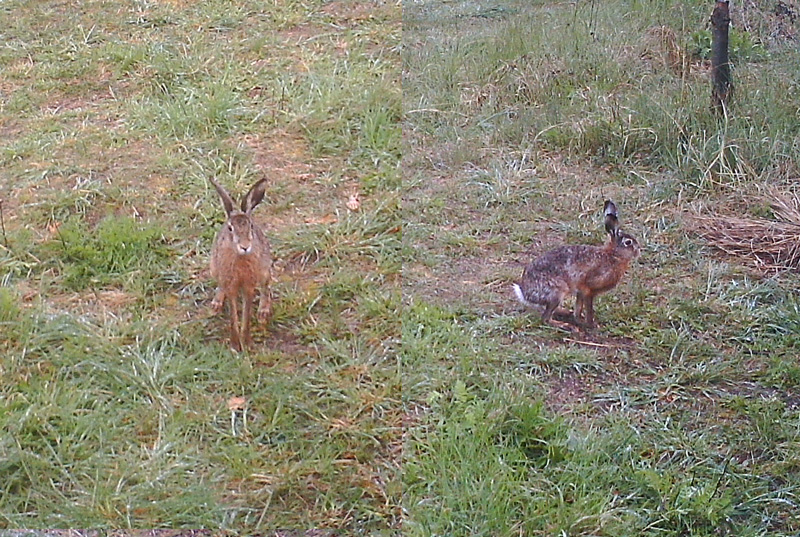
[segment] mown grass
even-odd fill
[[[271,528],[327,528],[353,533],[390,533],[400,522],[401,373],[399,368],[400,176],[400,6],[351,2],[82,2],[5,2],[0,59],[0,192],[5,226],[0,249],[0,430],[0,528],[151,528],[184,527],[263,532]],[[208,251],[224,212],[206,178],[212,174],[239,195],[262,175],[271,178],[266,200],[256,213],[272,243],[276,258],[275,315],[268,328],[256,330],[256,349],[240,356],[227,348],[227,322],[207,309],[214,288],[207,271]],[[361,207],[345,206],[354,193]]]
[[[795,535],[799,529],[797,446],[800,421],[797,398],[796,273],[755,273],[749,260],[724,257],[693,233],[693,214],[764,215],[761,193],[768,188],[790,191],[798,169],[796,106],[797,53],[792,41],[775,37],[795,24],[762,2],[733,10],[737,34],[733,59],[737,95],[728,118],[718,118],[710,111],[710,87],[700,45],[712,5],[703,2],[483,3],[467,1],[409,4],[404,11],[404,168],[407,178],[404,202],[403,359],[407,374],[403,396],[408,424],[403,462],[408,535]],[[623,227],[638,238],[644,251],[619,288],[597,300],[600,328],[592,333],[568,333],[546,326],[516,305],[508,287],[533,255],[559,243],[599,243],[602,239],[599,212],[605,198],[618,202]],[[669,63],[669,34],[683,56],[680,69]]]

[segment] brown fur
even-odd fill
[[[577,323],[591,327],[595,326],[593,305],[594,297],[614,288],[628,269],[631,260],[639,255],[639,245],[633,237],[619,230],[616,213],[616,207],[610,202],[606,202],[606,229],[609,234],[609,241],[602,247],[583,245],[563,246],[547,252],[527,265],[520,281],[514,284],[514,289],[518,299],[527,306],[541,305],[545,307],[542,317],[544,322],[549,322],[555,311],[567,295],[576,294],[574,318]]]
[[[211,307],[218,313],[227,301],[230,314],[231,346],[238,351],[242,350],[242,339],[246,347],[251,347],[253,343],[250,331],[250,319],[257,289],[261,289],[258,316],[259,323],[265,324],[271,315],[271,302],[270,285],[272,261],[270,246],[262,231],[251,217],[251,211],[263,200],[266,180],[262,179],[253,186],[242,201],[241,210],[236,209],[232,199],[225,189],[214,180],[210,179],[219,194],[228,217],[216,237],[212,248],[210,262],[211,276],[217,280],[218,288]],[[241,295],[243,302],[243,315],[240,331],[237,301]]]

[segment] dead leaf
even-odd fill
[[[338,430],[351,428],[352,424],[348,419],[342,419],[335,418],[331,420],[330,425],[331,429]]]
[[[228,409],[232,411],[242,410],[246,407],[247,401],[245,397],[237,397],[239,396],[230,398],[227,402]]]
[[[349,198],[346,204],[346,206],[349,210],[354,212],[359,210],[361,204],[359,195],[358,191],[354,193],[350,194]]]
[[[323,225],[332,224],[337,222],[337,217],[334,215],[328,215],[320,217],[309,217],[304,219],[305,223],[313,225]]]
[[[58,234],[59,230],[61,226],[61,222],[60,222],[53,221],[49,223],[47,227],[47,231],[50,237],[54,236],[54,235]]]

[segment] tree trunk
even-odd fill
[[[712,40],[711,62],[712,66],[712,107],[718,114],[722,115],[727,111],[729,100],[733,91],[728,50],[728,32],[730,20],[728,0],[717,0],[715,7],[711,16]]]

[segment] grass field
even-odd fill
[[[736,100],[727,119],[711,113],[707,23],[714,2],[659,1],[547,2],[455,0],[405,3],[403,26],[404,182],[403,355],[406,436],[403,463],[405,534],[412,536],[711,536],[795,536],[800,530],[800,397],[798,274],[790,270],[766,270],[751,257],[725,255],[698,235],[698,216],[775,219],[770,203],[774,195],[795,196],[800,171],[796,2],[734,3],[731,45]],[[532,256],[558,244],[602,242],[602,203],[610,197],[619,205],[622,228],[638,238],[643,252],[618,288],[596,301],[599,328],[592,332],[569,332],[545,325],[515,303],[509,286]]]
[[[3,219],[0,266],[0,528],[209,528],[253,533],[275,528],[320,528],[376,534],[399,528],[401,514],[402,378],[398,353],[401,337],[400,88],[401,10],[398,2],[321,1],[37,1],[13,0],[0,4],[0,195]],[[254,212],[272,243],[277,263],[272,324],[255,332],[256,349],[241,355],[228,350],[226,317],[212,315],[209,306],[215,288],[207,269],[209,246],[225,215],[208,176],[240,195],[261,176],[270,178],[266,201]]]
[[[721,119],[710,112],[707,20],[714,2],[665,0],[556,3],[520,0],[344,1],[8,1],[0,4],[0,224],[0,528],[199,528],[253,534],[280,528],[332,530],[338,534],[433,536],[796,536],[800,530],[800,304],[797,271],[769,269],[752,256],[724,254],[701,236],[702,216],[775,221],[774,199],[796,199],[800,164],[798,3],[760,0],[735,5],[731,48],[736,90],[730,116]],[[554,245],[602,242],[601,208],[605,198],[616,200],[623,228],[638,238],[643,252],[618,288],[597,300],[597,330],[570,332],[546,325],[514,302],[509,287],[528,259]],[[240,194],[263,175],[271,178],[265,202],[255,211],[276,252],[275,318],[255,332],[256,348],[241,355],[228,349],[226,317],[212,315],[208,252],[224,213],[208,176]]]

